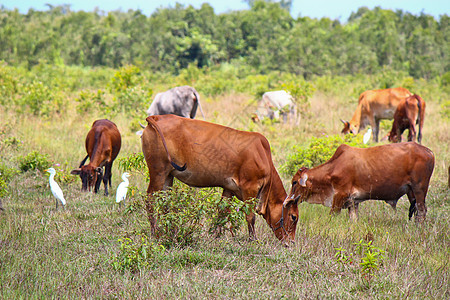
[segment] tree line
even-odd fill
[[[12,65],[20,65],[30,68],[40,63],[86,66],[105,66],[115,68],[131,64],[147,69],[175,74],[193,64],[200,68],[209,68],[226,63],[251,67],[262,74],[274,71],[293,73],[308,79],[314,75],[374,74],[386,68],[405,72],[415,78],[433,78],[449,71],[449,15],[443,14],[437,20],[432,16],[423,13],[416,15],[401,10],[393,11],[376,7],[372,10],[362,6],[344,22],[327,18],[316,19],[305,17],[293,18],[289,12],[289,1],[249,0],[249,9],[216,14],[211,4],[205,3],[198,9],[178,4],[174,7],[160,8],[148,17],[138,10],[104,12],[97,9],[91,12],[71,10],[69,5],[51,6],[45,11],[29,10],[26,14],[0,7],[0,59]]]

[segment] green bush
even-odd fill
[[[294,147],[294,153],[288,156],[286,162],[282,165],[281,170],[284,174],[292,176],[301,167],[305,167],[309,168],[317,166],[324,163],[329,160],[336,150],[341,144],[346,144],[352,146],[363,148],[368,147],[362,141],[362,135],[353,135],[349,134],[344,136],[338,135],[325,136],[317,138],[313,137],[308,147]]]
[[[148,180],[149,180],[149,176],[147,167],[144,156],[142,152],[141,152],[131,154],[127,157],[119,158],[117,159],[118,167],[122,172],[126,171],[140,174]]]
[[[219,235],[223,233],[223,229],[229,230],[232,236],[236,235],[237,231],[245,224],[245,215],[251,212],[255,206],[258,199],[250,199],[246,202],[241,201],[235,197],[229,198],[223,198],[216,194],[216,197],[212,197],[206,200],[210,203],[209,212],[209,233]]]
[[[245,222],[245,215],[255,208],[255,201],[250,200],[245,203],[235,198],[222,198],[220,193],[205,189],[200,190],[192,188],[175,187],[166,191],[161,191],[154,194],[151,205],[151,214],[156,221],[156,230],[155,234],[161,244],[167,247],[184,247],[194,245],[198,241],[200,236],[205,233],[204,229],[208,229],[209,234],[222,234],[225,227],[234,236]]]
[[[18,171],[17,169],[7,167],[5,164],[0,164],[0,176],[5,182],[9,182],[13,177],[17,175]]]
[[[359,264],[360,270],[365,279],[370,283],[376,272],[383,263],[385,259],[384,255],[385,251],[373,245],[371,240],[365,243],[364,240],[361,240],[353,245],[357,246],[354,252],[349,252],[341,247],[335,248],[336,252],[334,256],[335,261],[339,264],[343,266],[351,266],[354,262],[359,260]],[[354,267],[358,267],[355,264]]]
[[[137,243],[128,237],[118,240],[120,244],[120,252],[113,258],[111,262],[114,269],[123,273],[127,270],[133,273],[136,273],[145,268],[153,266],[153,262],[157,257],[165,252],[164,246],[160,245],[155,245],[154,243],[150,243],[149,239],[146,235],[142,234],[140,239]]]
[[[8,105],[11,101],[16,93],[18,92],[19,88],[17,69],[6,65],[4,62],[0,62],[0,105]]]
[[[146,111],[151,102],[151,97],[154,91],[150,88],[146,89],[140,86],[136,86],[123,90],[118,91],[113,98],[112,104],[110,108],[112,112],[125,112],[128,116],[135,117],[140,117],[141,120],[146,117],[145,111]]]
[[[106,104],[103,98],[105,93],[101,90],[97,90],[97,92],[92,92],[88,90],[84,90],[79,93],[79,96],[74,100],[78,103],[76,107],[78,113],[80,114],[88,112],[103,110],[105,109],[106,105]]]
[[[37,151],[33,151],[31,152],[25,156],[20,156],[18,160],[19,160],[19,167],[21,171],[25,172],[31,170],[39,170],[42,172],[46,169],[50,167],[51,167],[52,163],[49,161],[48,156]]]
[[[140,69],[136,66],[130,65],[122,67],[116,72],[114,76],[111,80],[111,84],[110,84],[112,92],[117,92],[124,91],[130,88],[134,87],[140,83],[144,79],[140,76],[141,74]]]
[[[45,116],[47,117],[54,113],[61,113],[64,108],[63,98],[59,92],[55,92],[47,86],[40,81],[33,81],[32,83],[25,86],[24,89],[24,93],[18,103],[19,105],[19,110],[26,108],[31,114],[38,116]]]
[[[155,192],[152,198],[151,209],[151,213],[156,221],[156,227],[155,234],[161,244],[167,247],[176,246],[182,247],[195,244],[199,239],[202,233],[203,221],[204,215],[207,209],[205,200],[198,197],[189,189],[184,189],[175,187],[166,191]]]

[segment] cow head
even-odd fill
[[[396,143],[398,143],[402,141],[402,137],[398,135],[397,134],[395,131],[391,131],[388,136],[388,138],[389,142]]]
[[[98,190],[103,176],[102,168],[100,167],[93,167],[92,165],[88,164],[89,165],[84,165],[77,169],[72,170],[71,173],[73,175],[79,175],[81,179],[82,183],[82,191],[86,192],[87,191],[91,191],[92,187],[94,187],[94,191],[96,194]]]
[[[271,224],[268,222],[272,228],[276,236],[279,240],[284,242],[286,246],[290,246],[288,245],[295,240],[295,236],[298,219],[298,207],[297,203],[292,202],[284,206],[284,204],[279,206],[277,210],[271,211],[270,215],[271,215],[270,219],[272,220]]]
[[[358,133],[358,129],[356,125],[351,123],[347,121],[345,121],[341,119],[341,121],[344,125],[344,127],[341,132],[341,133],[346,134],[351,133],[356,135]]]
[[[308,173],[307,175],[308,168],[302,167],[297,172],[294,176],[292,180],[292,184],[290,192],[284,201],[283,206],[286,207],[292,203],[297,204],[302,202],[306,200],[308,196],[308,191],[311,184],[308,180]]]

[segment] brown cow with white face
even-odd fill
[[[142,149],[149,169],[150,181],[147,191],[149,198],[146,209],[151,210],[151,197],[153,193],[172,186],[174,177],[190,186],[197,187],[223,187],[223,197],[230,197],[234,196],[243,201],[257,197],[260,201],[255,211],[262,215],[277,237],[281,240],[294,240],[298,215],[297,204],[292,204],[283,209],[283,202],[286,197],[286,193],[281,180],[273,164],[271,155],[270,146],[266,138],[258,133],[241,131],[220,125],[198,120],[193,120],[171,115],[162,115],[147,117],[148,125],[145,129],[142,136]],[[253,212],[246,216],[250,239],[256,238],[254,228],[255,216]],[[155,221],[150,218],[153,226]]]
[[[416,135],[416,131],[415,124],[419,125],[418,126],[418,132],[417,139],[419,143],[421,143],[422,135],[422,130],[424,122],[425,112],[426,105],[424,100],[418,95],[414,94],[400,102],[396,110],[394,115],[394,119],[391,131],[389,135],[389,141],[394,143],[403,141],[402,140],[401,134],[407,129],[409,130],[408,137],[408,141],[415,141]]]
[[[94,186],[94,193],[98,192],[102,179],[105,187],[105,195],[108,195],[108,181],[111,188],[112,167],[113,163],[119,152],[121,147],[121,135],[116,125],[112,122],[106,119],[101,119],[94,122],[86,138],[85,145],[88,154],[80,164],[79,168],[71,171],[71,174],[76,175],[80,175],[82,182],[82,191],[90,191]],[[90,161],[88,165],[84,165],[84,164],[89,156]],[[104,176],[101,168],[105,167]]]
[[[357,134],[368,125],[371,125],[373,132],[373,141],[378,142],[379,129],[380,119],[393,119],[394,113],[399,103],[413,94],[406,89],[399,87],[397,88],[375,90],[369,90],[360,94],[358,105],[350,122],[340,120],[344,123],[344,127],[342,131],[345,134],[350,133]]]
[[[410,202],[409,219],[417,211],[416,222],[425,220],[427,210],[425,200],[435,161],[433,152],[427,148],[416,143],[408,143],[390,144],[363,149],[351,147],[344,144],[338,147],[331,159],[325,163],[312,169],[302,168],[295,174],[292,180],[292,188],[284,203],[285,206],[291,203],[304,202],[319,204],[331,207],[331,212],[339,212],[343,208],[348,208],[351,218],[357,217],[358,204],[368,199],[383,200],[395,208],[399,198],[406,194]]]

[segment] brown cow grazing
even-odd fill
[[[393,119],[394,113],[400,101],[412,95],[407,89],[399,87],[397,88],[375,90],[369,90],[362,93],[360,95],[357,108],[350,122],[340,120],[344,123],[344,127],[342,131],[345,134],[350,133],[357,134],[368,125],[371,125],[373,132],[373,141],[378,143],[379,125],[381,119]]]
[[[91,191],[91,189],[95,184],[94,193],[98,193],[102,179],[105,187],[105,195],[108,196],[108,181],[111,188],[112,167],[114,159],[117,157],[121,147],[121,135],[116,125],[112,122],[106,119],[101,119],[94,122],[90,131],[88,132],[85,143],[86,150],[88,154],[80,164],[79,168],[71,171],[71,174],[76,175],[80,175],[82,182],[82,191]],[[89,156],[90,161],[88,165],[84,165],[84,164]],[[104,177],[102,169],[101,168],[105,167]]]
[[[409,130],[408,141],[415,141],[416,133],[415,124],[418,124],[418,134],[417,139],[419,143],[421,143],[422,135],[422,130],[424,121],[425,113],[425,109],[426,105],[424,100],[418,95],[414,94],[400,102],[395,112],[394,117],[393,125],[391,131],[389,135],[389,141],[395,143],[403,141],[402,140],[401,134],[407,129]]]
[[[425,200],[435,161],[433,152],[425,147],[413,142],[408,143],[390,144],[363,149],[351,147],[344,144],[338,147],[331,159],[325,163],[312,169],[302,168],[295,174],[292,180],[292,188],[283,205],[305,201],[309,203],[320,204],[331,207],[331,212],[339,212],[343,208],[349,209],[350,218],[357,217],[358,206],[360,202],[371,199],[376,200],[383,200],[391,205],[395,209],[398,199],[406,193],[410,202],[409,218],[418,211],[416,221],[420,222],[425,220],[427,210]]]
[[[255,211],[262,216],[280,240],[294,240],[298,215],[297,204],[282,208],[286,193],[281,180],[273,164],[269,143],[265,137],[258,133],[241,131],[204,121],[188,119],[172,115],[151,116],[146,119],[148,123],[142,135],[142,148],[149,171],[150,181],[147,191],[149,195],[147,206],[149,213],[151,209],[151,198],[153,193],[172,186],[174,177],[190,186],[197,187],[223,187],[223,197],[230,197],[234,196],[243,201],[257,197],[260,201]],[[252,211],[246,217],[250,238],[255,240],[255,215]],[[156,221],[149,217],[153,227]],[[181,168],[177,163],[185,164]]]

